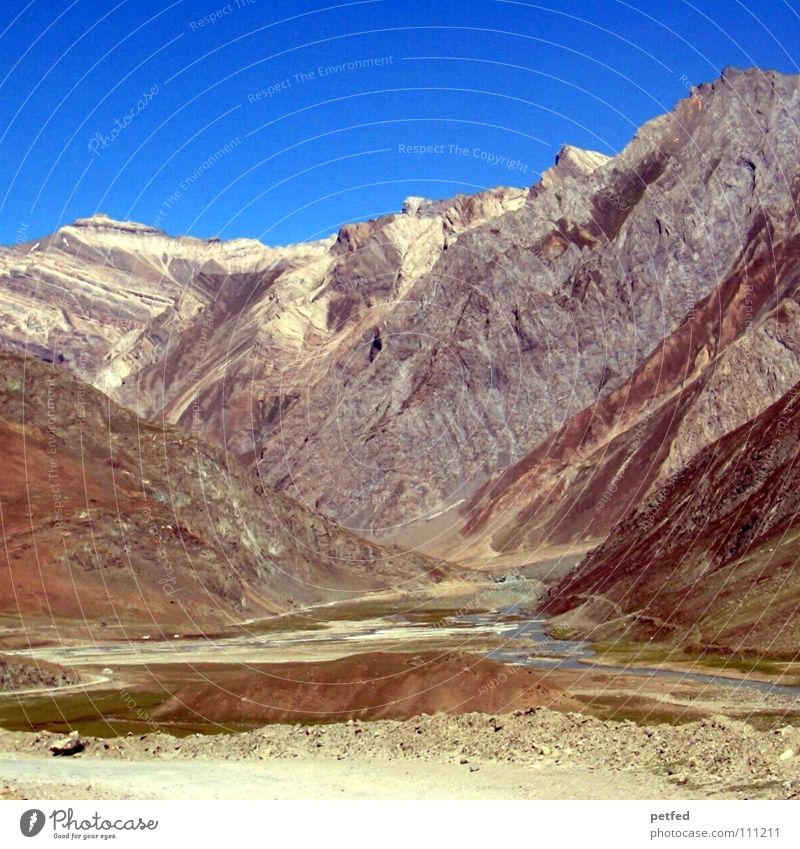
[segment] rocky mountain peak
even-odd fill
[[[409,196],[404,201],[402,209],[403,214],[410,215],[415,215],[425,211],[435,205],[435,202],[428,198],[417,196]]]
[[[92,230],[101,230],[125,233],[152,234],[166,235],[163,230],[149,225],[128,220],[121,220],[115,219],[105,213],[99,212],[92,216],[78,219],[68,227]]]
[[[578,171],[586,174],[590,174],[608,162],[612,157],[596,151],[584,149],[572,145],[566,144],[562,146],[555,158],[555,166],[569,166]]]

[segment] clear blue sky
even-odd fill
[[[274,245],[326,235],[343,223],[397,210],[407,195],[442,197],[495,185],[531,185],[564,142],[612,153],[622,148],[643,121],[670,108],[687,93],[686,83],[714,79],[725,65],[759,66],[797,73],[800,15],[796,0],[629,0],[546,0],[542,3],[489,0],[375,0],[341,3],[336,0],[124,1],[110,0],[6,0],[2,5],[0,52],[0,244],[26,241],[95,211],[155,224],[174,234],[252,236]],[[418,154],[407,150],[416,144],[434,149]]]

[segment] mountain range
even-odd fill
[[[548,585],[545,609],[579,632],[663,639],[717,649],[789,652],[797,642],[796,590],[791,576],[795,518],[790,484],[797,436],[796,389],[800,376],[799,78],[768,71],[727,69],[718,81],[698,86],[670,112],[647,122],[615,157],[567,146],[530,189],[498,188],[447,200],[407,199],[401,213],[345,226],[326,240],[272,248],[254,240],[173,238],[158,229],[98,214],[63,227],[50,237],[0,250],[0,346],[7,350],[2,414],[12,489],[36,462],[35,497],[48,501],[48,380],[71,401],[84,396],[91,427],[62,413],[52,426],[75,488],[64,520],[78,549],[83,512],[104,511],[105,557],[75,550],[87,592],[47,588],[36,574],[38,539],[45,533],[52,581],[67,581],[57,533],[24,497],[0,496],[19,541],[11,584],[0,595],[6,609],[19,582],[31,608],[63,596],[65,615],[78,615],[77,598],[98,593],[111,560],[122,582],[106,595],[134,601],[137,579],[154,588],[155,619],[180,608],[158,588],[159,568],[141,551],[133,561],[114,497],[127,471],[125,514],[159,501],[168,515],[177,496],[188,518],[164,515],[171,545],[203,564],[190,588],[217,617],[315,601],[396,581],[420,585],[458,569],[519,568]],[[94,481],[80,479],[88,455]],[[81,503],[93,487],[100,507]]]

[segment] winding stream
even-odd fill
[[[465,651],[488,656],[501,662],[540,669],[554,669],[586,672],[599,671],[650,678],[657,677],[800,698],[800,687],[711,673],[643,666],[618,666],[594,662],[595,652],[587,641],[554,639],[546,632],[546,619],[520,619],[518,610],[511,608],[499,613],[478,613],[445,617],[433,624],[401,614],[386,617],[355,620],[333,620],[315,623],[316,627],[214,638],[199,637],[150,640],[146,635],[139,640],[35,649],[7,653],[44,659],[67,666],[98,665],[114,667],[171,663],[277,663],[291,661],[316,662],[368,651],[397,651],[416,652],[428,650]]]
[[[533,619],[510,624],[500,632],[509,641],[524,640],[527,647],[507,645],[491,652],[489,656],[502,662],[536,668],[547,668],[584,671],[597,670],[647,677],[659,677],[743,689],[754,689],[763,692],[800,698],[800,686],[783,685],[749,678],[737,678],[730,676],[643,666],[618,666],[592,661],[596,654],[587,641],[554,639],[545,631],[546,620]],[[458,619],[477,626],[485,625],[498,617],[487,614],[471,614]],[[544,652],[531,655],[528,641],[532,641],[542,648]]]

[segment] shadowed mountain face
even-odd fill
[[[708,447],[613,528],[607,540],[551,592],[545,609],[552,614],[565,614],[564,621],[596,635],[678,640],[695,650],[750,652],[795,658],[800,647],[800,579],[796,567],[800,553],[800,383],[760,415]]]
[[[800,78],[771,72],[730,70],[639,130],[629,147],[613,158],[568,147],[531,190],[498,189],[441,202],[410,197],[401,214],[344,227],[328,240],[272,249],[253,241],[174,239],[152,228],[97,216],[62,229],[48,239],[0,252],[2,344],[64,365],[146,419],[177,424],[241,460],[260,481],[359,533],[414,544],[458,562],[484,563],[500,556],[522,563],[548,546],[585,547],[599,543],[647,498],[658,498],[714,444],[764,412],[800,380],[799,234],[796,208],[800,186]]]
[[[279,494],[269,491],[234,459],[174,428],[144,421],[61,369],[7,353],[0,354],[0,503],[4,542],[0,575],[0,612],[107,624],[200,628],[311,602],[346,598],[372,589],[424,585],[440,575],[432,560],[368,543]]]

